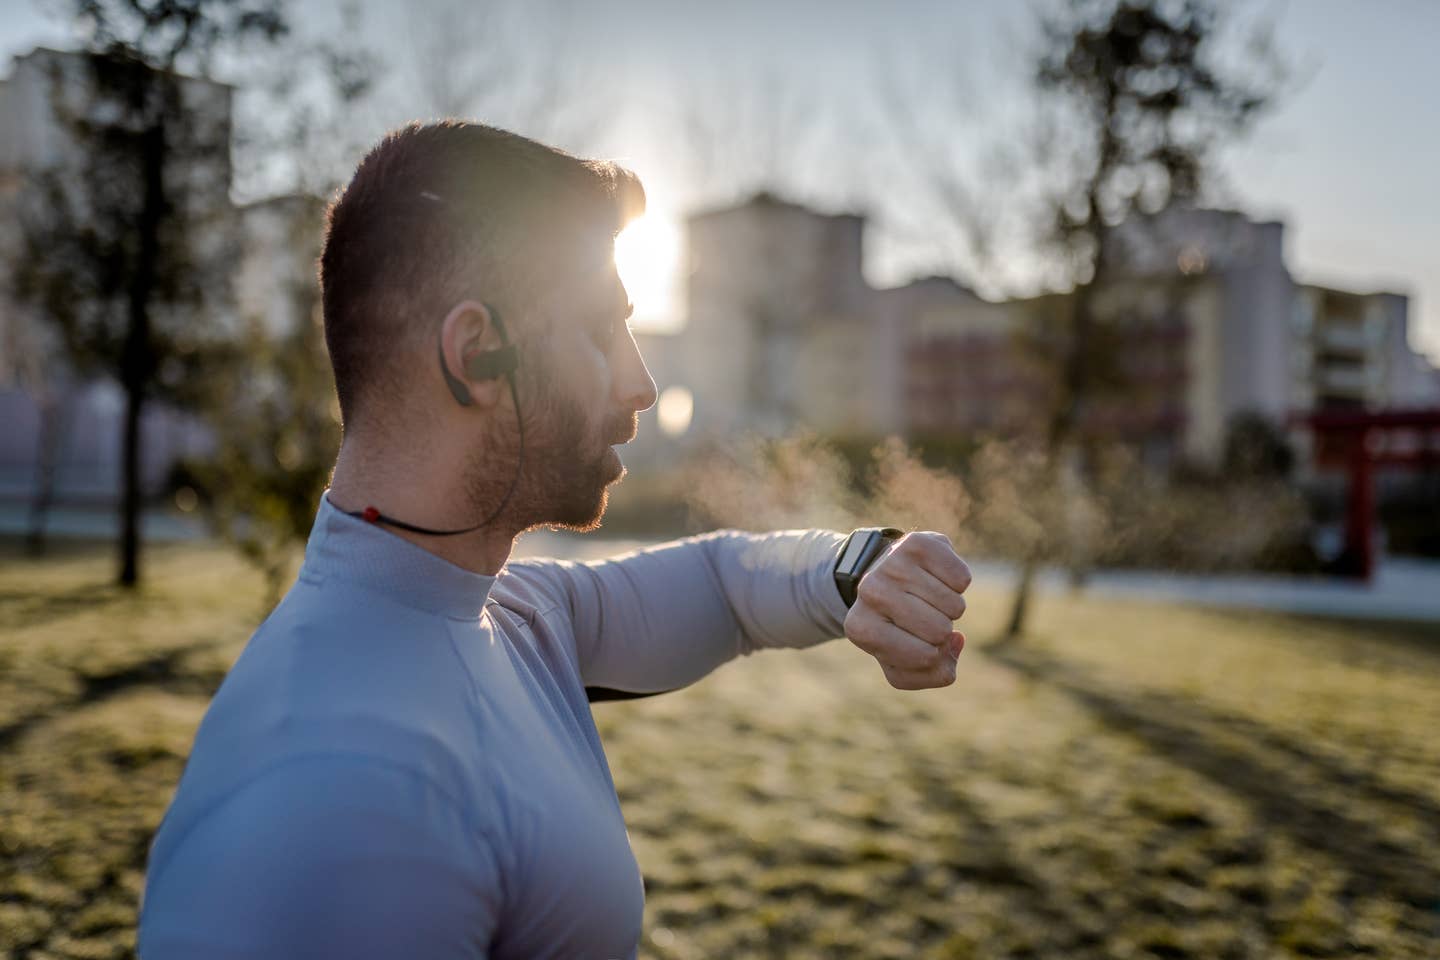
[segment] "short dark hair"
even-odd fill
[[[324,328],[343,421],[348,428],[375,391],[398,388],[389,362],[437,325],[451,306],[466,298],[482,299],[504,315],[509,328],[524,340],[525,317],[545,283],[563,283],[565,271],[604,250],[625,222],[644,211],[645,195],[636,174],[610,161],[582,159],[516,134],[478,123],[448,120],[426,124],[412,123],[390,132],[362,159],[348,185],[336,194],[326,209],[319,269]]]

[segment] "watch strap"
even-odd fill
[[[834,570],[834,579],[838,590],[847,608],[852,607],[857,599],[859,582],[867,570],[882,554],[887,545],[905,534],[903,530],[892,527],[863,527],[852,531],[842,545]]]

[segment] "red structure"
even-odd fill
[[[1374,571],[1375,557],[1373,530],[1375,523],[1374,469],[1381,466],[1419,468],[1440,466],[1440,409],[1369,411],[1357,410],[1328,410],[1295,415],[1291,422],[1311,428],[1315,439],[1315,461],[1318,466],[1343,467],[1348,472],[1345,546],[1340,563],[1342,573],[1369,580]]]

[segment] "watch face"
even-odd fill
[[[849,541],[838,565],[838,571],[849,573],[853,571],[855,566],[873,534],[866,534],[862,536],[852,536]]]

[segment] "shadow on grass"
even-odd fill
[[[206,641],[156,655],[111,672],[83,677],[83,688],[79,695],[34,712],[0,728],[0,752],[7,750],[28,731],[54,716],[98,703],[118,694],[137,687],[154,687],[177,693],[212,696],[225,676],[223,671],[184,671],[178,668],[186,656],[219,646],[215,641]]]
[[[131,896],[122,883],[126,869],[145,872],[153,832],[147,829],[133,835],[124,849],[124,854],[106,867],[98,883],[80,893],[74,903],[54,910],[50,924],[27,942],[13,944],[10,956],[17,958],[32,956],[34,952],[50,949],[57,936],[66,935],[91,908],[107,900],[114,900],[125,905],[125,915],[132,912]],[[89,938],[128,928],[130,924],[117,920],[102,924],[89,923],[84,935]],[[132,951],[124,956],[134,957]],[[138,903],[132,907],[138,912]]]
[[[1405,656],[1420,656],[1440,668],[1440,624],[1420,621],[1321,617],[1275,611],[1258,612],[1251,610],[1206,608],[1207,615],[1248,628],[1253,627],[1259,615],[1277,626],[1276,633],[1305,635],[1312,652],[1319,654],[1332,652],[1350,663],[1357,654],[1393,653]]]
[[[111,583],[81,585],[64,590],[40,593],[27,591],[7,590],[0,591],[0,623],[12,630],[40,625],[76,613],[88,611],[114,602],[120,595],[120,589]]]
[[[1304,764],[1340,794],[1407,806],[1421,813],[1431,824],[1440,823],[1440,810],[1432,800],[1380,783],[1367,774],[1318,755],[1255,722],[1227,716],[1192,702],[1149,694],[1120,694],[1085,675],[1079,667],[1035,650],[1010,643],[990,647],[987,652],[994,659],[1030,679],[1063,692],[1117,732],[1137,739],[1172,763],[1186,767],[1245,800],[1266,827],[1289,836],[1305,847],[1326,854],[1350,874],[1354,894],[1382,892],[1386,897],[1440,917],[1440,868],[1420,851],[1406,849],[1376,832],[1368,823],[1313,796],[1314,786],[1274,765],[1259,762],[1248,752],[1225,746],[1211,735],[1217,727],[1239,730],[1258,748]]]
[[[993,890],[1005,890],[1014,904],[1016,919],[1024,918],[1020,926],[1042,934],[1051,941],[1044,952],[1073,957],[1089,956],[1106,941],[1104,931],[1096,925],[1101,913],[1073,902],[1075,898],[1027,864],[1024,856],[1007,841],[1005,827],[988,817],[960,784],[938,773],[929,759],[920,756],[910,766],[911,773],[923,791],[930,809],[942,810],[970,828],[956,834],[952,849],[945,849],[946,866],[953,879]]]

